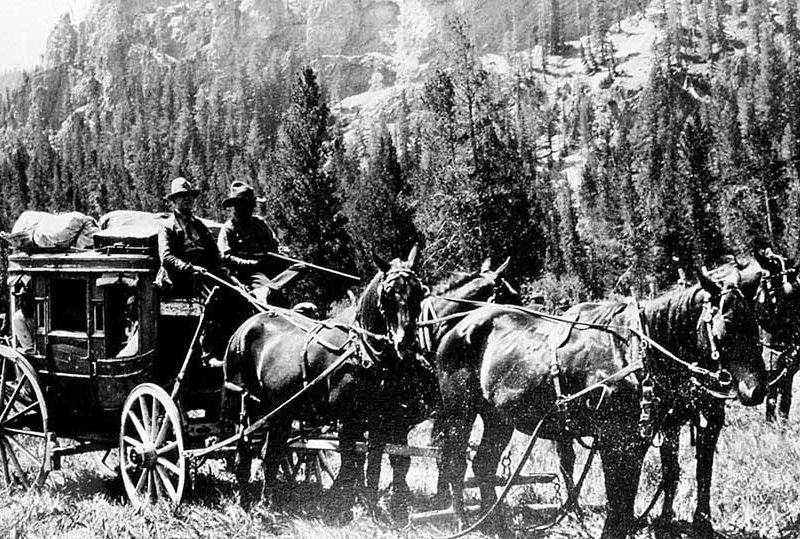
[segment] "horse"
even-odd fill
[[[755,252],[753,259],[744,264],[735,261],[735,267],[742,275],[740,287],[745,297],[751,300],[751,306],[758,324],[763,346],[765,335],[770,336],[773,343],[798,343],[797,332],[800,325],[799,313],[800,288],[797,284],[795,271],[780,257],[771,253]],[[680,475],[678,456],[681,425],[673,423],[662,428],[663,440],[659,450],[662,464],[662,486],[664,497],[661,514],[655,521],[657,535],[669,534],[669,528],[675,516],[673,506]],[[710,491],[712,468],[707,465],[709,448],[697,443],[697,505],[693,524],[695,537],[712,537],[713,533],[710,516]],[[691,421],[700,434],[706,434],[698,440],[716,440],[723,425],[724,415],[716,410],[705,413],[702,408],[710,404],[706,402],[696,405],[706,421],[699,421],[699,415]],[[787,391],[781,386],[788,385],[788,398],[784,403],[790,402],[792,373],[788,369],[767,385],[767,415],[775,411],[770,406],[769,398],[780,390]],[[730,265],[716,269],[711,273],[724,274],[732,269]],[[771,354],[771,350],[764,346],[762,351],[763,355]],[[717,408],[722,405],[711,401],[712,408]],[[767,375],[775,375],[768,370]],[[563,448],[566,454],[569,449]]]
[[[405,388],[397,387],[397,394],[392,397],[398,405],[394,414],[387,418],[386,428],[381,432],[389,437],[382,438],[377,434],[370,433],[370,452],[367,461],[366,483],[369,490],[378,493],[383,449],[387,443],[406,444],[411,429],[434,414],[438,407],[439,392],[432,364],[438,344],[444,334],[457,323],[459,313],[465,313],[476,308],[475,302],[494,302],[520,305],[521,301],[518,293],[502,276],[511,259],[507,259],[494,270],[491,269],[491,260],[487,257],[478,272],[458,274],[453,278],[435,287],[432,294],[423,299],[421,320],[418,335],[423,360],[431,367],[422,373],[416,383],[425,390],[408,392]],[[393,473],[390,488],[392,504],[395,510],[404,507],[410,490],[406,479],[410,466],[410,456],[390,455],[390,461]],[[441,481],[436,492],[443,492]],[[442,320],[434,325],[425,323],[437,320]]]
[[[411,385],[407,380],[417,374],[416,324],[424,294],[422,285],[414,270],[418,253],[415,246],[406,260],[395,259],[388,263],[375,256],[379,270],[358,299],[354,325],[335,322],[318,322],[287,311],[276,310],[251,317],[238,329],[229,342],[225,358],[225,379],[229,386],[239,386],[244,400],[244,420],[261,417],[286,401],[335,364],[346,353],[350,358],[329,374],[325,383],[268,424],[262,455],[265,481],[261,497],[267,496],[274,487],[278,468],[288,454],[287,442],[294,419],[316,424],[340,421],[339,442],[342,464],[335,485],[343,490],[356,487],[364,473],[358,469],[359,458],[356,453],[356,444],[365,430],[380,435],[383,420],[394,404],[383,398],[388,385]],[[246,486],[249,478],[251,456],[245,441],[238,448],[236,474],[243,503],[248,503]],[[232,398],[223,399],[222,412],[229,419],[236,412]]]
[[[732,385],[741,403],[752,407],[763,401],[766,389],[764,364],[760,361],[758,331],[754,313],[740,288],[742,273],[734,268],[719,285],[703,272],[699,276],[700,283],[690,288],[674,290],[645,303],[640,311],[631,303],[608,301],[580,304],[568,309],[558,321],[512,307],[484,307],[472,312],[447,333],[437,351],[436,366],[442,397],[442,411],[435,429],[443,435],[442,466],[453,495],[454,516],[459,527],[464,524],[463,491],[465,464],[463,454],[476,415],[481,414],[485,433],[473,461],[473,471],[481,486],[481,506],[486,511],[496,500],[493,481],[499,458],[514,429],[560,442],[561,446],[578,437],[593,436],[604,468],[608,511],[601,538],[622,539],[635,529],[633,506],[644,456],[652,440],[641,433],[639,420],[643,407],[643,386],[652,387],[658,398],[651,404],[656,424],[668,426],[697,418],[715,427],[698,430],[698,468],[711,469],[717,439],[724,417],[723,391]],[[637,367],[642,348],[639,327],[647,327],[651,339],[677,355],[672,358],[651,350]],[[699,499],[696,522],[709,513],[709,499]],[[558,405],[567,396],[582,393],[564,407]],[[711,479],[699,477],[698,483]]]
[[[764,276],[755,298],[755,306],[762,332],[763,355],[770,380],[766,401],[766,421],[770,423],[779,419],[783,422],[788,421],[792,398],[792,389],[793,379],[798,367],[800,348],[800,282],[798,282],[798,272],[793,262],[767,249],[762,253],[757,253],[756,258],[763,268]]]

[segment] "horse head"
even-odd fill
[[[415,245],[406,260],[395,259],[388,263],[373,253],[374,260],[380,271],[367,288],[359,307],[358,319],[365,329],[375,332],[385,334],[400,358],[406,358],[414,355],[417,349],[416,336],[416,326],[425,292],[424,288],[414,270],[419,249]]]
[[[724,389],[730,384],[734,383],[738,399],[743,405],[754,406],[759,404],[763,401],[766,391],[766,372],[762,361],[757,318],[749,300],[742,291],[742,274],[740,269],[734,268],[722,280],[719,284],[713,280],[704,269],[698,273],[699,281],[704,293],[702,314],[697,324],[698,346],[703,353],[711,358],[710,369],[714,371],[718,382]]]

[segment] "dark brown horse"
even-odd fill
[[[766,421],[773,421],[779,419],[784,422],[788,421],[792,398],[792,387],[794,376],[797,370],[800,351],[800,284],[798,280],[798,272],[793,262],[767,249],[755,257],[763,268],[764,276],[755,299],[755,307],[760,326],[766,367],[770,383],[766,399]]]
[[[411,385],[407,380],[417,374],[416,324],[423,295],[423,287],[413,270],[418,252],[415,247],[406,261],[396,259],[389,263],[376,259],[380,270],[367,286],[358,301],[354,331],[339,323],[317,322],[282,311],[278,314],[267,313],[254,316],[239,328],[229,343],[226,358],[226,380],[240,385],[247,394],[247,416],[256,420],[283,403],[336,362],[345,353],[353,357],[332,372],[321,390],[313,392],[296,406],[270,423],[262,454],[265,478],[264,492],[273,486],[278,467],[288,454],[287,441],[293,420],[297,419],[314,424],[334,420],[340,420],[339,440],[342,464],[336,484],[345,488],[363,483],[363,474],[357,466],[364,461],[356,455],[356,443],[365,431],[381,434],[383,420],[395,404],[385,398],[386,388],[396,384]],[[242,488],[249,479],[249,457],[246,444],[241,444],[237,478]],[[235,407],[229,401],[223,405],[223,412],[230,415]]]
[[[741,273],[740,288],[746,299],[751,300],[751,305],[760,328],[762,341],[765,335],[774,335],[777,342],[797,342],[796,333],[800,324],[800,288],[796,284],[796,272],[783,261],[764,253],[758,252],[745,264],[736,263],[719,268],[712,273],[723,275],[734,269]],[[696,449],[697,505],[694,517],[694,537],[713,537],[710,510],[710,489],[712,477],[712,468],[709,464],[713,458],[713,450],[724,422],[723,405],[719,399],[704,398],[696,400],[692,414],[684,415],[685,422],[691,423],[698,433],[698,441]],[[680,477],[679,456],[679,445],[681,424],[673,418],[659,427],[665,439],[660,448],[662,467],[662,485],[664,497],[661,514],[656,521],[657,534],[670,537],[670,524],[674,518],[673,505]],[[778,383],[788,383],[789,403],[791,398],[791,375],[787,372]],[[777,384],[770,384],[767,395],[781,388]],[[767,380],[776,375],[767,372]],[[567,448],[561,448],[567,454]]]
[[[479,272],[460,274],[434,288],[431,294],[423,300],[421,321],[427,324],[421,326],[418,331],[421,353],[430,368],[419,372],[420,377],[413,381],[416,386],[425,389],[413,391],[398,385],[393,388],[397,393],[391,397],[396,404],[395,412],[386,418],[386,427],[379,434],[387,434],[390,438],[381,438],[370,432],[370,456],[367,463],[367,486],[377,492],[380,477],[382,449],[387,443],[408,444],[408,435],[411,429],[431,416],[439,406],[439,392],[434,369],[434,355],[442,336],[459,321],[458,314],[474,310],[477,305],[470,302],[492,302],[517,305],[521,303],[519,294],[502,276],[509,263],[508,259],[492,271],[490,259],[486,259]],[[406,477],[410,468],[410,457],[391,455],[389,459],[393,470],[391,489],[393,507],[403,510],[409,490]],[[427,325],[428,321],[442,320],[434,325]]]
[[[603,463],[608,503],[608,512],[602,538],[624,538],[634,527],[633,507],[643,458],[651,440],[640,435],[640,420],[643,372],[653,381],[659,399],[654,411],[658,424],[686,422],[685,416],[697,417],[696,402],[712,398],[717,405],[707,407],[716,414],[724,414],[724,406],[718,398],[729,372],[740,401],[750,406],[762,402],[766,386],[763,365],[760,360],[757,325],[751,306],[740,290],[741,274],[734,269],[720,286],[705,276],[701,286],[675,291],[644,304],[640,313],[631,304],[615,302],[584,303],[569,309],[563,316],[567,319],[578,317],[578,323],[570,325],[511,308],[482,308],[470,314],[446,335],[437,352],[437,367],[444,406],[437,427],[444,435],[443,468],[451,486],[456,517],[463,524],[464,450],[476,415],[481,414],[485,428],[482,441],[473,460],[473,469],[481,484],[481,504],[486,509],[495,501],[493,481],[500,455],[507,444],[514,428],[529,434],[542,421],[541,436],[565,443],[578,436],[593,436]],[[652,338],[687,363],[678,362],[656,352],[648,352],[645,370],[619,378],[612,377],[639,359],[637,341],[630,329],[640,315]],[[699,464],[711,470],[718,431],[699,433],[698,445],[704,447]],[[564,395],[575,394],[590,387],[597,387],[559,413],[553,414],[559,391]],[[710,422],[722,424],[717,418],[704,418]],[[709,505],[706,499],[699,504],[704,509]]]

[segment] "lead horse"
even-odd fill
[[[640,434],[640,420],[643,382],[652,383],[658,394],[654,412],[658,421],[683,421],[683,415],[697,416],[696,401],[713,398],[718,404],[702,411],[725,416],[721,397],[728,374],[742,404],[759,405],[765,394],[765,375],[759,352],[758,329],[752,308],[740,289],[741,273],[734,268],[719,285],[701,273],[700,284],[684,290],[676,290],[645,303],[640,311],[628,303],[610,301],[580,304],[566,311],[563,320],[576,320],[572,325],[508,307],[484,307],[471,313],[446,335],[437,352],[437,369],[442,396],[442,411],[436,428],[443,434],[443,470],[452,489],[455,518],[460,526],[464,523],[462,492],[466,465],[463,455],[475,416],[481,414],[485,433],[473,461],[473,470],[481,485],[481,506],[487,510],[496,500],[493,481],[499,459],[515,428],[529,435],[540,426],[540,436],[565,443],[580,436],[593,436],[603,464],[608,504],[602,539],[623,539],[636,527],[633,509],[643,458],[652,440]],[[643,369],[632,369],[638,359],[642,341],[631,328],[648,327],[651,338],[678,356],[674,359],[652,351],[647,353]],[[718,431],[700,432],[697,451],[704,466],[711,469]],[[556,406],[561,397],[589,390],[565,408]],[[700,514],[708,505],[704,499],[697,508]]]
[[[424,293],[422,285],[414,271],[417,255],[416,246],[405,260],[396,259],[388,263],[376,258],[379,269],[358,300],[354,325],[334,321],[319,322],[279,309],[252,317],[239,328],[229,342],[225,362],[225,381],[241,388],[244,401],[244,422],[264,415],[283,403],[328,370],[346,354],[350,358],[329,374],[323,387],[270,423],[262,452],[265,482],[262,496],[266,495],[275,484],[278,467],[288,454],[288,439],[294,419],[316,424],[340,420],[339,440],[342,463],[335,485],[344,489],[363,483],[363,474],[357,465],[364,462],[356,454],[356,444],[365,431],[380,437],[387,416],[396,403],[383,398],[388,386],[412,387],[418,372],[416,349],[416,323]],[[239,448],[236,474],[245,504],[251,458],[244,442]],[[223,412],[229,419],[236,411],[230,398],[223,400]]]

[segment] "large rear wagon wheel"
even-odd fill
[[[0,490],[20,488],[27,491],[43,485],[50,467],[48,420],[44,395],[36,372],[27,360],[20,356],[10,354],[0,356]]]
[[[133,506],[164,501],[172,505],[178,505],[182,499],[187,481],[187,460],[184,451],[183,432],[180,413],[170,396],[160,387],[154,384],[147,383],[136,387],[127,398],[122,411],[119,458],[121,475],[126,492]]]

